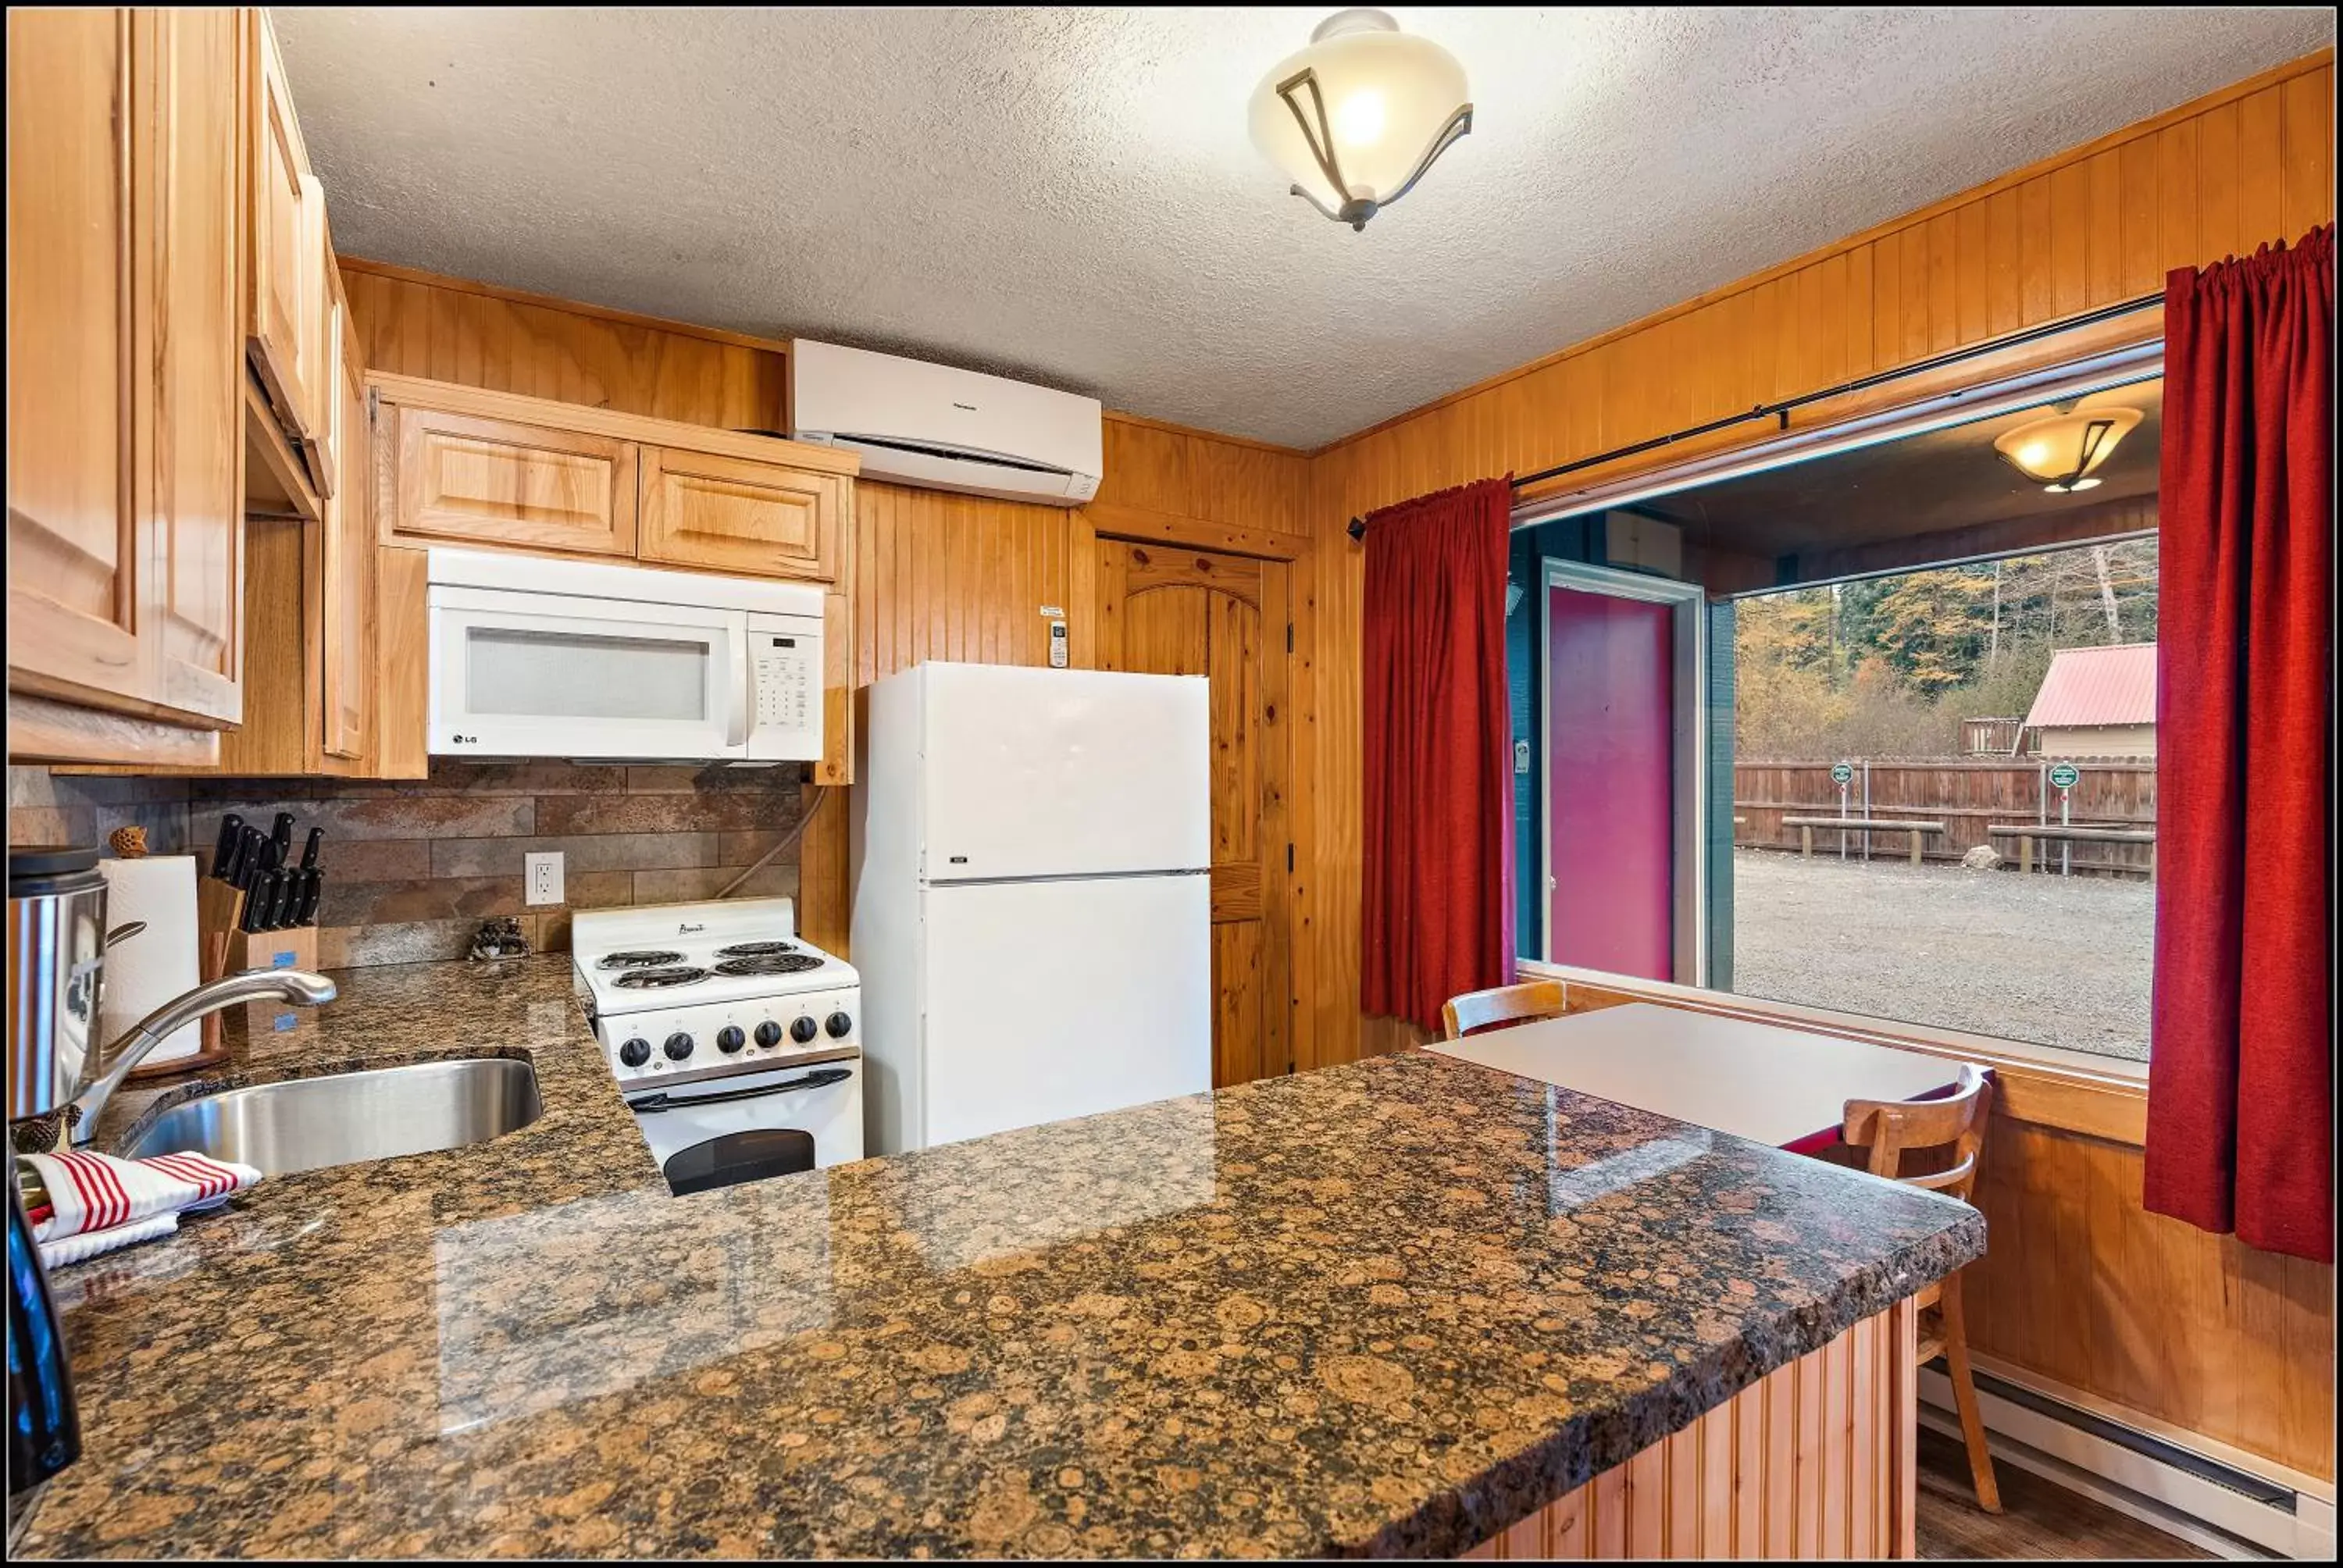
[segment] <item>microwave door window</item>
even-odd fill
[[[467,631],[465,708],[472,716],[540,719],[598,719],[640,722],[704,724],[715,719],[710,665],[717,650],[706,638],[669,638],[474,626]]]

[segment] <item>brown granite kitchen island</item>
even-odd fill
[[[615,1093],[556,957],[482,970],[455,964],[345,972],[345,999],[282,1034],[249,1031],[230,1082],[492,1050],[536,1062],[544,1118],[493,1144],[274,1179],[176,1237],[60,1273],[86,1452],[43,1497],[21,1546],[32,1556],[785,1556],[1495,1554],[1909,1553],[1911,1294],[1982,1251],[1983,1220],[1963,1204],[1440,1056],[1410,1054],[741,1188],[670,1197]],[[109,1139],[159,1100],[109,1114]],[[1795,1463],[1744,1462],[1785,1444]]]

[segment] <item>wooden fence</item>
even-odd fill
[[[2046,777],[2057,759],[1831,759],[1735,761],[1735,846],[1797,850],[1798,829],[1783,825],[1783,817],[1839,815],[1842,799],[1830,773],[1835,762],[1846,760],[1854,770],[1845,800],[1848,815],[1865,816],[1866,777],[1870,817],[1941,819],[1947,831],[1930,837],[1923,853],[1930,861],[1958,861],[1971,848],[1988,842],[1987,825],[2060,820],[2059,792]],[[2156,776],[2152,759],[2072,759],[2079,776],[2070,793],[2070,824],[2154,829],[2156,820]],[[2149,876],[2151,845],[2077,844],[2071,847],[2071,869],[2076,874]],[[1872,859],[1902,859],[1907,851],[1905,835],[1884,831],[1872,835]],[[1817,829],[1815,853],[1837,855],[1837,834]],[[1862,834],[1849,833],[1846,852],[1860,855]],[[2049,849],[2049,869],[2059,869],[2059,849]],[[1994,847],[2006,856],[2015,850],[2004,842]]]

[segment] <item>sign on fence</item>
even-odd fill
[[[1834,783],[1842,786],[1849,784],[1854,777],[1854,769],[1851,764],[1843,761],[1834,765],[1831,769],[1830,776]]]
[[[2048,782],[2054,787],[2063,789],[2072,789],[2079,780],[2079,770],[2070,763],[2062,762],[2051,766],[2048,774]]]

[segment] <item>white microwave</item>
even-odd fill
[[[823,591],[820,587],[527,556],[436,548],[427,551],[428,752],[433,755],[499,759],[548,757],[586,760],[775,762],[820,759],[823,746]]]

